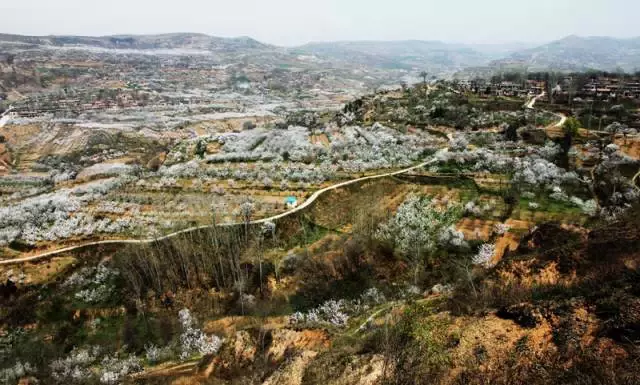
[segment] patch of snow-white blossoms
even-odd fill
[[[576,197],[571,197],[570,202],[574,205],[578,207],[586,214],[590,216],[596,216],[598,212],[598,205],[596,201],[592,199],[585,201],[580,198]]]
[[[79,271],[74,273],[63,283],[62,287],[66,288],[81,289],[74,294],[74,298],[86,303],[99,303],[108,300],[115,291],[114,279],[119,276],[119,272],[106,266],[103,262],[95,268],[83,268]]]
[[[459,212],[458,207],[450,203],[445,206],[435,204],[428,198],[421,198],[412,195],[399,207],[397,213],[386,223],[380,225],[376,234],[377,238],[393,243],[398,251],[403,254],[408,255],[419,249],[422,254],[434,250],[441,238],[445,238],[451,235],[450,226],[454,224],[458,217]]]
[[[452,293],[454,289],[454,287],[450,284],[436,284],[430,289],[430,293],[432,294],[443,295],[448,295]]]
[[[552,189],[552,193],[548,196],[553,200],[564,202],[568,202],[569,201],[569,197],[563,190],[563,189],[557,186],[553,186]]]
[[[598,206],[597,202],[593,199],[587,200],[585,201],[578,197],[572,196],[571,197],[561,188],[557,186],[552,186],[552,193],[548,196],[553,200],[568,203],[579,208],[586,214],[590,216],[596,216],[598,212]]]
[[[477,254],[472,258],[472,262],[477,265],[485,267],[491,267],[492,263],[492,259],[495,251],[495,244],[488,244],[484,243],[479,249]]]
[[[69,383],[84,382],[95,375],[89,368],[97,361],[100,350],[98,347],[92,347],[87,349],[75,349],[71,351],[67,357],[58,359],[54,361],[50,364],[51,374],[54,380],[59,383]]]
[[[51,241],[68,238],[73,236],[90,235],[96,233],[109,233],[120,232],[133,226],[131,220],[125,219],[111,220],[107,218],[97,220],[90,214],[79,212],[89,202],[101,198],[108,192],[127,182],[128,178],[112,178],[110,179],[91,182],[71,188],[61,189],[57,191],[28,198],[17,204],[0,208],[0,246],[8,244],[15,240],[20,239],[30,244],[34,244],[39,241]]]
[[[352,300],[329,300],[317,307],[305,313],[301,312],[296,312],[290,316],[289,321],[292,324],[296,324],[309,323],[314,324],[318,323],[332,325],[338,327],[346,327],[351,316],[360,313],[369,309],[373,306],[380,304],[386,301],[384,294],[375,288],[370,288],[362,294],[358,299]]]
[[[501,223],[500,223],[493,225],[493,230],[495,234],[500,235],[502,235],[506,233],[510,230],[511,227],[509,225]]]
[[[264,176],[266,177],[262,178],[262,183],[265,188],[270,188],[272,187],[274,182],[273,181],[271,178]]]
[[[206,163],[217,164],[228,162],[257,162],[278,164],[283,161],[290,164],[310,166],[308,171],[323,175],[324,180],[334,178],[336,170],[348,172],[358,172],[374,169],[405,166],[413,163],[423,155],[426,149],[434,148],[437,142],[437,138],[425,133],[405,134],[375,123],[372,127],[365,128],[356,126],[332,127],[314,132],[304,127],[292,126],[285,130],[262,128],[235,133],[225,133],[207,138],[207,141],[215,141],[222,145],[220,152],[206,157]],[[193,168],[182,165],[163,167],[160,171],[162,175],[183,176],[191,176],[198,171],[196,163],[192,163]],[[256,178],[256,170],[245,170],[233,175],[234,179],[255,180],[263,180],[263,177]],[[201,171],[213,176],[224,178],[228,168],[209,168]],[[311,143],[311,133],[326,135],[330,140],[330,144]],[[271,166],[264,171],[270,172],[268,177],[274,180],[281,180],[288,177],[289,173],[277,173]],[[296,177],[292,176],[291,180],[296,182]]]
[[[352,123],[356,118],[356,117],[355,113],[351,112],[344,112],[346,113],[341,113],[339,117],[339,122],[341,126],[348,125]]]
[[[444,228],[441,232],[439,236],[439,244],[446,246],[451,246],[460,248],[464,248],[468,247],[468,243],[465,241],[463,232],[456,229],[454,225]]]
[[[251,216],[255,213],[256,209],[256,206],[254,202],[250,200],[247,200],[240,204],[240,206],[234,211],[234,215],[240,217],[243,221],[250,220]]]
[[[513,173],[513,181],[536,187],[542,187],[551,185],[576,184],[581,181],[575,172],[568,172],[536,154],[521,157],[495,152],[487,148],[478,148],[478,149],[455,152],[440,152],[435,156],[441,164],[454,163],[466,169],[478,172],[486,172]],[[554,149],[542,152],[547,157]]]
[[[547,141],[544,146],[538,147],[535,151],[544,159],[548,161],[553,161],[561,151],[560,146],[552,141]]]
[[[474,201],[470,201],[465,204],[464,209],[465,214],[470,215],[477,216],[481,216],[485,214],[490,211],[492,211],[494,207],[488,202],[482,205]]]
[[[108,176],[119,176],[128,174],[132,174],[136,169],[134,166],[121,163],[98,163],[84,169],[79,173],[77,174],[76,179],[87,179],[94,178],[99,176],[103,177]]]
[[[105,384],[119,384],[126,376],[143,371],[143,368],[140,359],[134,356],[130,356],[126,358],[121,359],[114,355],[115,356],[106,356],[101,360],[99,372],[98,374],[100,383]]]
[[[165,361],[171,358],[173,354],[172,350],[171,350],[170,346],[160,347],[154,344],[146,344],[145,347],[145,358],[149,363],[154,364]]]
[[[180,347],[181,349],[180,358],[184,360],[196,353],[203,355],[208,355],[217,353],[222,345],[223,340],[215,335],[209,336],[196,326],[196,321],[189,310],[185,308],[179,312],[179,320],[182,327],[183,331],[180,337]]]
[[[56,183],[60,183],[66,181],[75,179],[77,175],[77,172],[73,170],[54,170],[54,171],[50,173],[50,177],[53,182]]]
[[[308,322],[319,323],[326,323],[340,327],[346,327],[349,319],[350,318],[346,311],[347,304],[346,300],[331,300],[327,301],[318,307],[309,311],[306,318]]]
[[[0,370],[0,384],[13,384],[18,382],[22,378],[35,372],[35,368],[31,364],[27,362],[23,363],[19,361],[10,367]]]
[[[523,158],[514,158],[513,166],[516,171],[513,177],[514,181],[521,182],[533,186],[547,186],[552,185],[575,184],[579,183],[578,175],[574,172],[569,172],[544,159],[529,157]]]
[[[409,286],[402,290],[400,296],[402,298],[409,298],[418,296],[422,295],[422,290],[417,286],[413,285],[409,285]]]
[[[194,177],[199,175],[201,171],[199,161],[193,160],[185,163],[180,163],[169,166],[161,166],[159,170],[159,175],[166,177]]]
[[[84,349],[75,349],[71,351],[67,357],[58,359],[50,363],[51,375],[56,382],[61,384],[78,383],[85,383],[97,380],[103,384],[115,384],[120,383],[127,376],[131,374],[141,372],[143,368],[138,357],[132,356],[122,359],[118,358],[116,355],[112,356],[107,355],[100,360],[100,348],[96,346]]]
[[[466,150],[469,145],[469,142],[464,135],[457,135],[459,136],[453,138],[449,143],[449,149],[452,151],[462,151]]]
[[[373,287],[365,291],[360,297],[360,302],[367,306],[373,304],[378,304],[383,303],[386,299],[383,293],[377,288]]]
[[[95,211],[100,213],[119,214],[123,214],[128,212],[133,215],[139,214],[141,206],[137,204],[131,203],[126,203],[111,201],[103,201],[99,203]]]

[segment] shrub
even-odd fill
[[[257,127],[255,123],[252,121],[244,121],[243,124],[243,130],[251,130]]]
[[[460,208],[451,204],[445,208],[436,206],[429,198],[419,198],[414,196],[408,198],[399,208],[394,217],[389,221],[379,227],[377,235],[379,239],[392,243],[400,254],[412,258],[419,258],[432,252],[436,247],[443,232],[450,233],[450,226],[456,222],[460,214]]]
[[[578,134],[580,126],[581,126],[580,121],[573,117],[568,117],[562,127],[564,133],[569,135],[571,136],[575,136]]]
[[[179,320],[182,327],[183,331],[180,337],[180,350],[181,348],[180,358],[184,360],[188,358],[194,353],[198,353],[202,355],[208,355],[217,353],[222,344],[222,339],[214,335],[212,336],[208,336],[200,329],[196,327],[196,321],[189,310],[185,308],[179,312]]]
[[[169,346],[164,347],[160,347],[153,344],[146,344],[145,347],[145,357],[148,363],[152,364],[156,364],[170,359],[173,355],[173,353]]]
[[[387,362],[391,365],[383,374],[382,384],[406,384],[439,383],[439,377],[449,365],[451,359],[447,346],[452,343],[451,338],[447,333],[448,323],[445,318],[432,315],[432,311],[424,305],[412,304],[405,309],[403,313],[389,329],[379,347]]]
[[[114,281],[120,274],[117,270],[109,268],[103,262],[95,268],[84,268],[77,272],[75,272],[61,285],[66,288],[75,288],[80,290],[75,293],[74,297],[82,302],[93,304],[105,302],[110,299],[116,289]]]
[[[107,356],[102,359],[100,369],[98,375],[102,384],[114,384],[121,383],[122,379],[131,374],[141,372],[143,368],[139,359],[135,356],[131,356],[124,359],[120,359],[116,356]]]
[[[326,324],[341,328],[346,327],[351,316],[362,312],[368,309],[372,306],[380,304],[386,301],[385,295],[376,288],[370,288],[360,295],[358,299],[349,301],[344,299],[336,300],[330,299],[319,306],[310,310],[305,313],[301,312],[296,312],[289,317],[290,324],[300,324],[304,323],[317,324]]]
[[[17,362],[11,367],[0,370],[0,383],[5,384],[16,383],[19,379],[35,372],[35,368],[32,367],[30,363],[26,362],[25,363]]]
[[[90,370],[90,366],[94,364],[98,358],[99,350],[98,346],[86,349],[73,349],[65,358],[57,359],[50,364],[51,374],[54,380],[55,380],[59,383],[73,383],[84,382],[88,379],[94,377],[94,375]]]
[[[492,260],[495,250],[495,244],[483,244],[479,249],[477,254],[472,258],[472,262],[477,265],[485,267],[490,267],[492,264]]]

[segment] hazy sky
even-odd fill
[[[640,35],[640,24],[637,20],[640,10],[640,0],[354,0],[80,0],[0,0],[0,33],[12,33],[37,35],[58,34],[92,35],[161,33],[170,32],[199,32],[219,36],[250,36],[264,42],[282,45],[294,45],[314,41],[343,40],[383,40],[416,39],[474,43],[499,43],[516,41],[543,42],[563,37],[567,35],[631,37]]]

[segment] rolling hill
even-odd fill
[[[577,71],[590,69],[612,71],[619,69],[629,72],[640,70],[640,38],[620,39],[609,37],[590,37],[568,36],[568,37],[534,48],[524,50],[513,53],[505,58],[494,61],[489,65],[494,68],[515,67],[525,67],[530,70],[545,70],[549,69],[565,71]]]
[[[0,34],[0,54],[27,51],[58,52],[69,49],[77,50],[100,51],[106,54],[115,53],[168,53],[179,55],[189,55],[195,52],[206,55],[217,63],[223,64],[248,63],[268,69],[303,69],[323,73],[327,71],[334,73],[337,78],[370,82],[366,79],[375,79],[380,84],[415,78],[422,71],[441,77],[447,77],[457,73],[469,76],[489,76],[498,71],[520,70],[537,71],[551,70],[562,71],[599,70],[614,71],[619,69],[629,72],[640,70],[640,38],[621,39],[609,37],[587,37],[571,36],[545,44],[534,46],[530,43],[486,44],[461,44],[436,41],[405,40],[401,41],[355,41],[317,42],[295,47],[282,47],[262,43],[249,37],[224,38],[194,33],[172,33],[156,35],[122,35],[91,37],[87,36],[25,36],[9,34]]]
[[[28,36],[5,34],[0,34],[0,43],[27,46],[62,47],[93,47],[109,49],[136,49],[143,50],[166,49],[188,49],[212,51],[229,50],[250,50],[269,49],[274,47],[259,42],[249,37],[225,38],[193,33],[175,33],[171,34],[149,35],[121,35],[94,37],[80,36]]]
[[[470,66],[482,65],[489,62],[490,57],[465,45],[443,43],[439,41],[427,41],[409,40],[407,41],[356,41],[312,43],[296,48],[295,51],[342,60],[356,62],[365,65],[409,70],[418,68],[433,72],[449,71]]]

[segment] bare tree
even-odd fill
[[[422,71],[420,74],[420,78],[421,76],[423,80],[423,85],[426,86],[426,80],[428,76],[428,73],[426,71]]]

